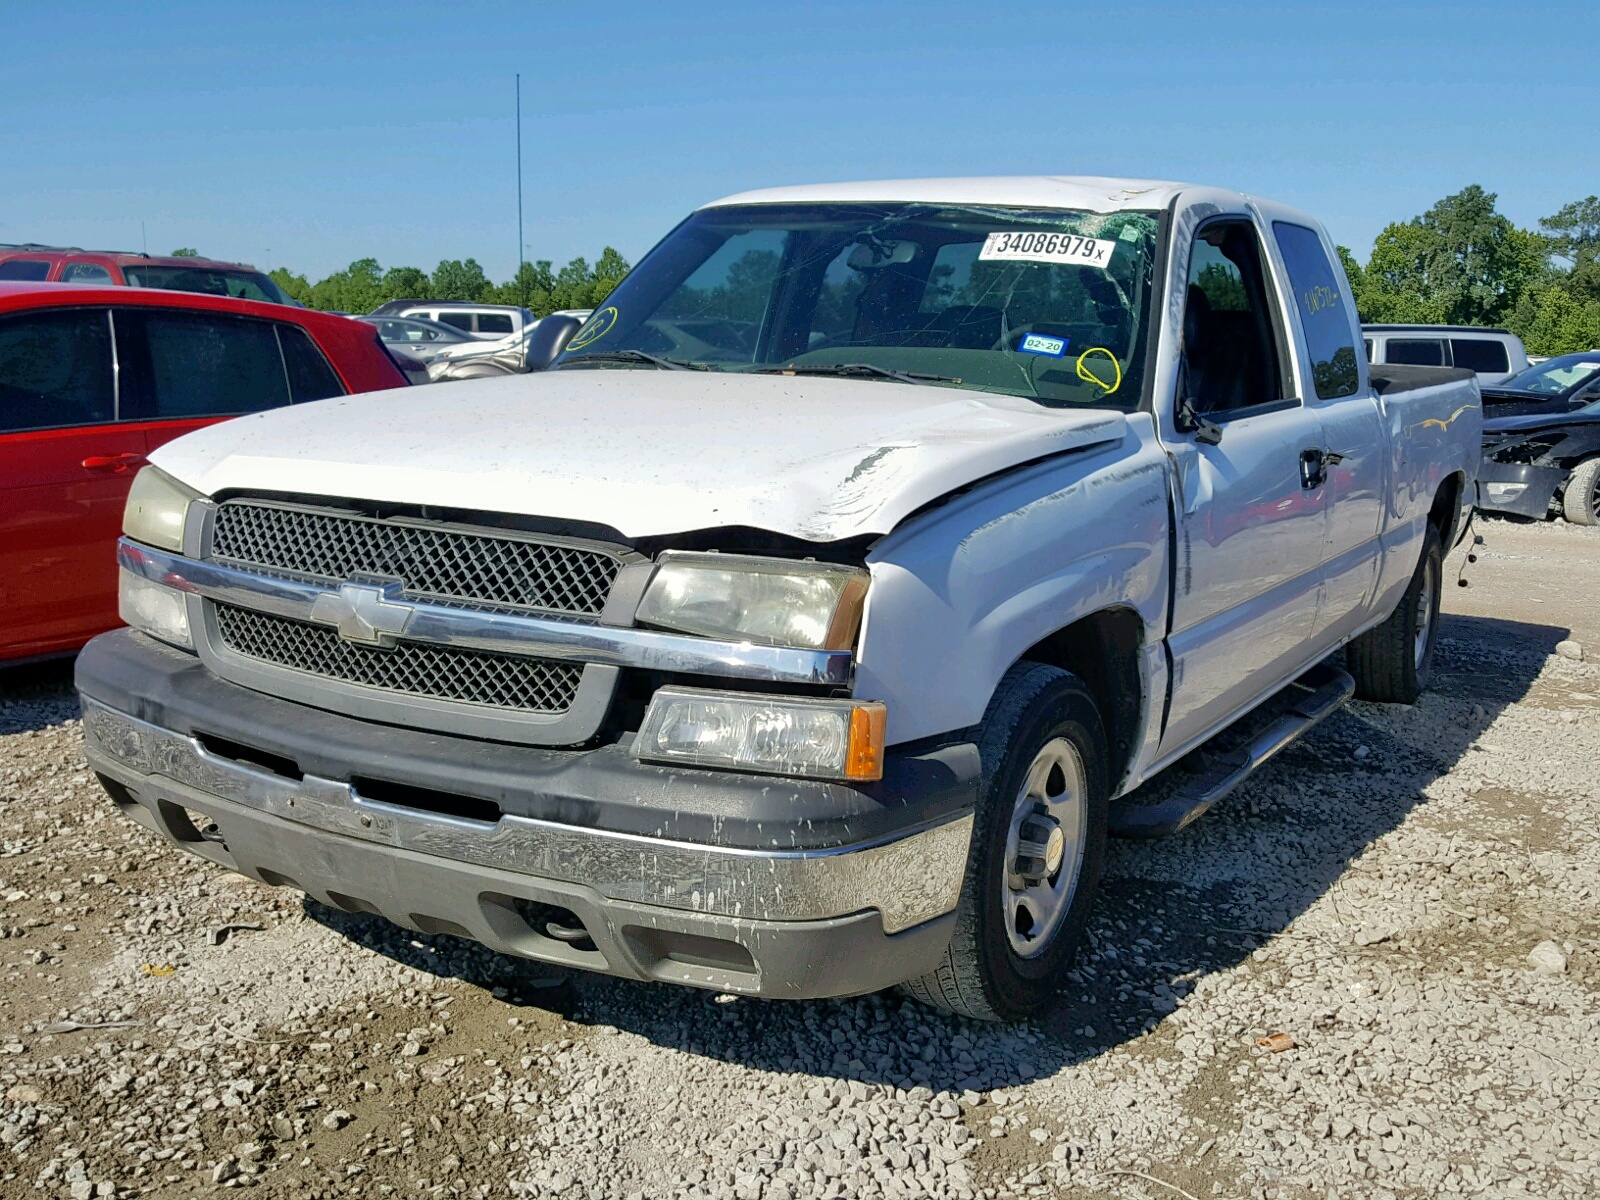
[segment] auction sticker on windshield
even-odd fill
[[[1021,261],[1099,266],[1108,266],[1116,243],[1111,240],[1089,238],[1071,234],[1033,231],[998,231],[988,234],[978,256],[979,260]]]
[[[1030,333],[1023,338],[1018,347],[1021,352],[1061,358],[1065,353],[1070,339]]]

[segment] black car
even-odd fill
[[[1505,402],[1517,405],[1516,415],[1502,415],[1506,409],[1491,404],[1490,389],[1485,389],[1484,453],[1478,479],[1478,507],[1485,512],[1508,513],[1540,519],[1558,511],[1574,524],[1600,525],[1600,352],[1559,356],[1543,362],[1508,381],[1520,398]]]
[[[1600,398],[1600,350],[1555,356],[1533,365],[1500,383],[1482,387],[1485,420],[1520,415],[1566,413]]]

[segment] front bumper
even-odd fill
[[[1505,513],[1539,519],[1547,517],[1557,489],[1564,484],[1567,472],[1560,468],[1534,465],[1501,463],[1485,458],[1481,464],[1477,484],[1479,509],[1486,512]]]
[[[948,942],[971,834],[977,756],[970,745],[903,759],[874,794],[833,784],[643,766],[613,747],[587,751],[541,751],[377,726],[254,693],[212,677],[197,660],[128,630],[92,642],[79,663],[87,757],[124,813],[183,848],[267,883],[293,886],[336,908],[377,913],[411,929],[465,935],[503,952],[634,978],[666,980],[734,992],[800,998],[874,991],[933,969]],[[497,817],[482,820],[370,797],[367,777],[417,786],[425,804],[441,797],[427,768],[464,771],[450,760],[475,753],[480,760],[457,784],[481,793],[487,780],[508,780],[511,754],[534,776],[533,791],[501,789]],[[801,815],[815,808],[826,844],[796,845],[807,819],[771,822],[774,794]],[[551,909],[580,921],[589,941],[577,944],[546,932]],[[538,784],[543,783],[552,809],[577,820],[541,815]],[[653,810],[656,831],[625,828]],[[873,832],[841,841],[853,825]],[[897,778],[915,790],[895,795]]]

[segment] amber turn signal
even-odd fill
[[[855,781],[879,781],[883,776],[886,724],[886,706],[880,702],[868,702],[854,707],[851,713],[849,746],[847,752],[845,778]]]

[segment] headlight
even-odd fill
[[[855,781],[870,781],[882,778],[886,708],[879,702],[795,698],[667,687],[657,689],[635,743],[635,756],[643,760]]]
[[[1485,485],[1487,493],[1492,499],[1501,500],[1510,500],[1518,497],[1527,490],[1528,484],[1524,483],[1490,482]]]
[[[724,554],[669,552],[662,554],[657,570],[638,607],[635,619],[641,624],[708,637],[806,649],[849,650],[854,646],[869,580],[866,570],[831,564]]]
[[[128,537],[148,545],[178,553],[183,553],[184,521],[190,502],[202,496],[153,466],[147,466],[137,474],[130,490],[124,513],[123,530]]]
[[[123,569],[119,573],[119,615],[126,624],[161,640],[188,650],[193,650],[184,593],[144,578]]]

